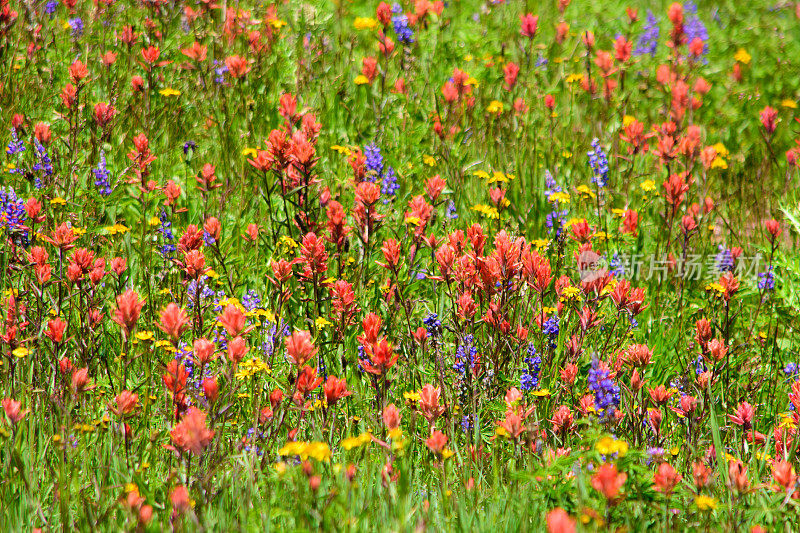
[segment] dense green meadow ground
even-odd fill
[[[800,4],[779,1],[678,3],[558,1],[273,2],[126,0],[4,0],[0,6],[0,138],[6,147],[0,191],[0,531],[432,530],[541,531],[796,531],[800,526],[800,372],[798,239],[800,235]]]

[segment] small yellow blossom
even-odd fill
[[[334,145],[330,147],[332,148],[331,149],[337,152],[346,156],[352,155],[351,154],[351,150],[347,147],[338,145]]]
[[[377,29],[378,23],[375,19],[368,17],[356,17],[353,24],[354,29],[359,30],[372,30]]]
[[[278,451],[279,455],[286,456],[292,456],[299,455],[302,461],[310,457],[318,461],[323,462],[330,461],[331,455],[331,451],[328,445],[323,442],[304,442],[299,441],[295,442],[289,442]]]
[[[123,235],[131,229],[122,224],[117,223],[112,226],[108,226],[104,228],[108,233],[108,234],[112,236],[119,235]]]
[[[175,89],[171,88],[166,88],[159,91],[159,94],[166,97],[178,96],[182,93],[181,92]]]
[[[628,443],[623,440],[618,440],[609,435],[607,435],[600,438],[595,444],[595,448],[601,455],[611,455],[616,454],[620,457],[624,457],[629,449]]]
[[[723,170],[728,168],[728,165],[725,159],[724,159],[718,155],[713,161],[711,165],[712,170],[713,169],[721,169]]]
[[[644,181],[640,184],[640,188],[645,192],[651,192],[656,190],[656,184],[654,180],[650,179]]]
[[[488,218],[493,220],[499,219],[499,213],[497,209],[491,206],[483,204],[478,204],[473,206],[472,210],[476,211],[482,214]]]
[[[354,80],[355,85],[360,85],[369,84],[370,82],[368,78],[364,75],[363,74],[359,74]]]
[[[700,511],[711,511],[717,508],[717,502],[714,498],[704,495],[700,495],[695,498],[694,502],[697,507]]]
[[[739,48],[734,56],[734,60],[738,62],[746,65],[750,63],[751,59],[751,55],[743,48]]]
[[[714,143],[713,147],[718,155],[724,158],[726,158],[730,155],[728,150],[723,143],[719,142],[715,144]]]
[[[372,437],[369,432],[365,432],[355,437],[349,437],[342,440],[341,443],[342,448],[348,451],[358,447],[364,446],[372,441]]]
[[[423,163],[428,166],[432,167],[436,166],[436,162],[435,158],[429,155],[424,155],[423,158]]]
[[[587,185],[583,184],[576,188],[577,191],[582,194],[585,195],[589,196],[591,198],[595,198],[595,194]]]
[[[783,99],[781,103],[782,106],[788,108],[792,109],[796,109],[797,107],[797,103],[795,100],[789,99]]]
[[[155,337],[152,331],[140,331],[135,334],[135,338],[141,341],[144,341],[151,340]]]
[[[487,107],[487,112],[491,114],[497,114],[502,113],[503,109],[503,103],[499,101],[495,100],[493,100]]]
[[[30,354],[30,350],[24,347],[19,347],[12,351],[12,355],[13,355],[18,358],[23,358]]]

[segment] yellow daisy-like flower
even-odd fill
[[[626,127],[630,124],[637,120],[634,117],[630,115],[625,115],[623,118],[623,126]]]
[[[492,175],[488,177],[487,181],[487,185],[497,183],[506,183],[514,179],[516,177],[512,174],[505,174],[496,170]]]
[[[472,86],[478,88],[479,84],[478,80],[473,77],[469,77],[464,83],[466,85]]]
[[[258,154],[258,150],[254,148],[250,147],[245,147],[241,152],[242,155],[246,157],[256,157]]]
[[[489,179],[489,175],[486,171],[480,170],[473,172],[473,176],[483,179]]]
[[[66,200],[60,197],[56,197],[50,200],[51,205],[64,205],[66,204]]]
[[[332,323],[323,317],[318,317],[315,321],[315,325],[319,328],[321,329],[327,326],[333,325],[332,324]]]
[[[418,217],[411,216],[407,216],[405,219],[405,223],[410,225],[419,226],[421,219]]]
[[[247,312],[246,308],[244,307],[238,299],[234,298],[226,298],[219,301],[218,304],[224,309],[228,305],[232,305],[236,308],[243,313]]]
[[[419,402],[420,398],[420,393],[417,391],[412,391],[408,392],[408,391],[403,393],[403,396],[406,401],[415,403]]]
[[[334,145],[330,148],[340,154],[347,156],[351,155],[351,150],[347,147],[338,145]]]
[[[568,301],[572,299],[576,299],[580,294],[580,290],[576,287],[571,286],[563,289],[562,291],[561,300],[564,301]]]
[[[12,355],[13,355],[18,358],[23,358],[30,354],[30,350],[24,347],[19,347],[12,351]]]
[[[275,29],[279,29],[287,25],[286,21],[275,18],[268,20],[268,23]]]
[[[725,293],[725,289],[721,284],[714,282],[709,284],[705,287],[706,292],[707,291],[715,291],[721,294]]]
[[[782,106],[788,108],[792,109],[796,109],[797,107],[797,103],[795,100],[789,99],[783,99],[781,103]]]
[[[487,106],[487,112],[491,114],[497,114],[502,113],[504,107],[502,102],[494,100]]]
[[[718,504],[714,498],[704,495],[700,495],[695,498],[694,502],[697,508],[701,511],[712,511],[716,509]]]
[[[721,169],[723,170],[728,168],[728,164],[727,164],[726,160],[719,156],[716,156],[711,165],[712,170],[713,169]]]
[[[569,84],[582,81],[584,76],[582,73],[575,73],[569,75],[565,78],[565,82]]]
[[[602,455],[611,455],[616,454],[620,457],[624,457],[629,449],[628,443],[623,440],[618,440],[609,435],[607,435],[600,438],[595,445],[595,449]]]
[[[290,456],[299,455],[303,461],[310,457],[320,462],[326,462],[330,460],[332,454],[328,445],[323,442],[289,442],[280,449],[278,453],[283,456]]]
[[[291,237],[284,235],[279,238],[279,243],[286,247],[289,247],[293,249],[298,247],[299,246],[297,242],[292,239]]]
[[[570,197],[569,193],[565,192],[553,192],[549,198],[550,202],[570,203]]]
[[[536,239],[531,241],[531,244],[538,250],[545,248],[549,245],[550,241],[551,240],[545,239]]]
[[[581,194],[589,196],[591,198],[595,198],[595,193],[590,189],[588,185],[582,184],[575,189]]]
[[[274,323],[276,322],[275,317],[275,313],[270,310],[260,309],[258,310],[257,311],[257,315],[264,318],[265,320],[269,322]]]
[[[365,432],[357,436],[351,437],[342,440],[341,443],[342,448],[349,451],[355,448],[360,447],[372,442],[372,437],[369,432]]]
[[[123,235],[131,229],[122,224],[117,223],[112,226],[108,226],[104,228],[108,233],[108,234],[112,236],[117,235]]]
[[[734,60],[740,63],[745,64],[749,64],[752,58],[750,54],[743,48],[739,48],[734,55]]]
[[[358,17],[354,19],[353,25],[354,29],[359,30],[372,30],[377,29],[378,23],[375,19],[368,17]]]
[[[723,143],[719,142],[713,145],[713,146],[718,156],[725,158],[729,157],[729,152],[728,150]]]
[[[640,188],[645,192],[651,192],[656,190],[657,186],[656,187],[656,182],[653,180],[649,179],[644,181],[640,184]]]
[[[158,92],[163,96],[166,97],[178,96],[182,93],[181,92],[175,89],[171,88],[165,88]]]
[[[268,365],[259,358],[254,357],[239,364],[237,373],[234,375],[238,379],[244,379],[246,378],[262,372],[270,373],[271,371]]]
[[[141,341],[144,341],[151,340],[155,337],[152,331],[140,331],[135,334],[135,338]]]
[[[565,159],[569,159],[572,157],[573,153],[567,150],[563,150],[565,151],[562,151],[562,157],[564,157]]]
[[[494,220],[499,219],[499,213],[497,209],[491,206],[483,204],[476,204],[472,209],[482,214],[488,218]]]
[[[432,167],[436,166],[436,162],[435,158],[429,155],[424,155],[423,158],[423,164]]]
[[[152,227],[157,226],[160,224],[160,221],[158,217],[151,217],[148,221],[148,225]]]
[[[357,85],[361,85],[368,84],[371,82],[369,80],[365,75],[361,74],[354,79],[354,83]]]

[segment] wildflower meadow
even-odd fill
[[[434,1],[0,0],[0,141],[6,146],[0,185],[0,531],[697,531],[800,531],[800,321],[800,2],[771,0],[703,2],[460,0]]]

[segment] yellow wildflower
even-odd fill
[[[354,29],[359,30],[373,30],[377,27],[378,23],[375,19],[367,17],[356,17],[353,24]]]
[[[739,48],[734,55],[734,59],[738,62],[744,64],[749,64],[752,58],[750,54],[743,48]]]

